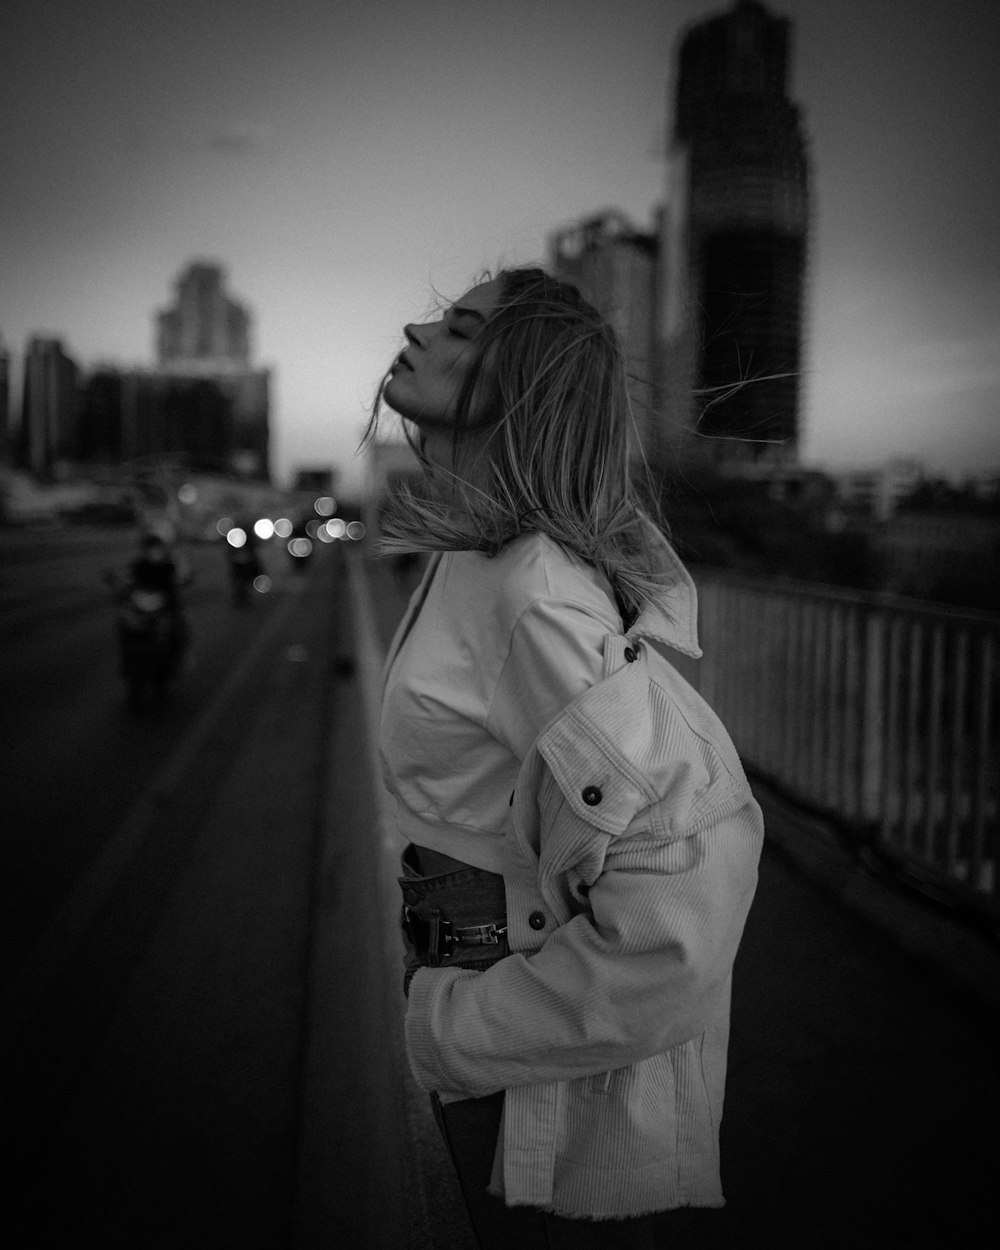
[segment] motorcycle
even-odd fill
[[[141,710],[149,701],[162,699],[178,672],[186,645],[186,633],[183,620],[164,591],[127,584],[114,586],[117,592],[117,625],[121,675],[127,687],[129,703],[134,710]]]
[[[230,576],[233,600],[238,606],[246,606],[251,600],[256,580],[262,573],[262,567],[256,550],[247,546],[228,552]]]

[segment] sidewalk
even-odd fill
[[[476,1250],[455,1175],[432,1114],[427,1095],[415,1086],[406,1064],[402,1032],[405,1003],[401,985],[401,946],[396,924],[399,902],[395,880],[401,848],[390,834],[379,838],[373,853],[382,887],[380,906],[384,918],[381,975],[389,994],[394,1021],[387,1033],[387,1043],[395,1048],[398,1065],[393,1071],[399,1089],[396,1105],[397,1151],[401,1151],[402,1185],[406,1195],[405,1242],[393,1241],[390,1231],[371,1221],[362,1240],[342,1243],[388,1250]],[[347,577],[350,588],[357,683],[354,691],[360,702],[358,721],[364,731],[368,760],[367,775],[372,779],[373,825],[381,826],[384,819],[380,767],[377,759],[378,689],[382,665],[391,637],[408,601],[414,582],[412,576],[396,578],[389,562],[366,560],[359,551],[349,558]],[[314,1243],[302,1243],[311,1250]]]
[[[949,916],[889,888],[848,857],[824,832],[760,788],[768,832],[757,895],[736,965],[726,1115],[722,1126],[723,1176],[728,1203],[699,1250],[764,1247],[774,1250],[812,1250],[848,1246],[863,1250],[979,1245],[993,1226],[993,1195],[1000,1169],[996,1127],[1000,1121],[1000,1017],[989,1010],[998,1000],[1000,953]],[[362,569],[369,583],[379,646],[383,650],[408,596],[385,562],[366,560]],[[438,1189],[429,1240],[412,1244],[464,1250],[462,1209]],[[437,1155],[430,1172],[440,1180],[443,1165]],[[431,1138],[419,1150],[437,1150]]]

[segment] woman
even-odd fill
[[[697,657],[694,586],[675,554],[636,501],[628,474],[629,406],[622,358],[610,327],[574,288],[529,267],[478,283],[435,321],[404,328],[408,345],[390,368],[379,399],[409,422],[429,489],[400,496],[386,525],[387,549],[433,553],[390,650],[385,675],[380,748],[395,824],[407,843],[403,864],[407,1050],[413,1075],[432,1097],[481,1246],[652,1246],[653,1228],[665,1221],[676,1244],[693,1208],[722,1206],[717,1147],[726,1061],[731,969],[755,887],[763,824],[723,725],[666,659],[671,648]]]

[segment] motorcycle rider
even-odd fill
[[[140,545],[140,554],[129,564],[128,591],[136,590],[156,592],[163,595],[165,608],[170,620],[172,645],[175,655],[179,657],[186,648],[188,636],[187,625],[182,606],[181,587],[191,576],[180,568],[164,538],[154,530],[142,534]]]
[[[241,520],[234,528],[243,534],[243,541],[239,544],[226,540],[225,551],[229,568],[233,599],[238,604],[246,604],[249,600],[250,592],[255,580],[263,571],[258,548],[258,538],[252,523],[247,520]]]
[[[164,539],[154,531],[142,535],[139,556],[130,563],[129,570],[130,585],[138,589],[157,591],[163,594],[172,610],[180,610],[179,576],[177,566]]]

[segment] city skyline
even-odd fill
[[[256,361],[274,370],[275,469],[280,477],[299,463],[333,458],[348,468],[382,369],[399,347],[402,323],[423,316],[435,295],[454,297],[485,267],[545,259],[549,235],[573,220],[614,208],[647,230],[662,198],[678,39],[687,27],[732,6],[699,0],[535,5],[515,0],[503,9],[430,0],[418,11],[388,3],[213,5],[100,0],[84,6],[12,0],[0,68],[9,99],[0,126],[0,156],[9,172],[0,243],[0,337],[19,359],[32,335],[57,335],[82,367],[110,359],[130,367],[154,360],[154,319],[180,269],[201,258],[223,265],[234,295],[254,317]],[[766,4],[792,21],[792,94],[802,107],[816,183],[803,382],[803,459],[836,467],[913,455],[946,472],[1000,464],[1000,246],[993,231],[998,199],[991,123],[992,51],[1000,28],[996,8],[979,0],[824,5],[814,0]]]

